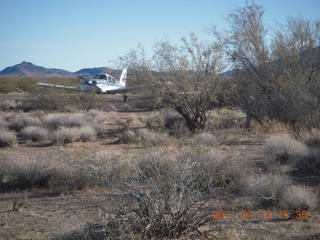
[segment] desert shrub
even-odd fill
[[[308,154],[308,149],[305,145],[305,144],[299,141],[294,139],[288,135],[284,134],[282,135],[278,135],[272,136],[266,139],[265,152],[269,159],[276,162],[282,163],[286,163],[290,160],[294,160],[298,157]]]
[[[282,198],[279,203],[280,207],[287,209],[293,210],[300,209],[311,209],[316,207],[318,202],[317,195],[310,189],[304,186],[302,186],[292,185],[285,189]]]
[[[125,179],[131,176],[132,174],[132,170],[131,165],[132,161],[130,156],[126,156],[126,158],[124,158],[109,151],[105,150],[101,151],[99,151],[94,154],[91,169],[96,172],[96,175],[100,175],[101,178],[103,178],[102,181],[106,181],[106,179],[111,180],[109,181],[113,182],[116,180]]]
[[[18,131],[23,128],[29,126],[41,126],[42,124],[41,120],[37,117],[32,116],[31,114],[25,113],[19,113],[15,115],[9,120],[9,128],[14,130]]]
[[[109,117],[110,113],[106,113],[106,112],[95,109],[91,109],[87,114],[88,115],[93,119],[98,122],[102,122],[106,121]]]
[[[136,136],[135,141],[136,143],[140,143],[144,145],[145,146],[160,146],[167,145],[169,140],[167,135],[156,132],[146,129],[138,129],[136,132]]]
[[[228,194],[243,192],[245,185],[245,177],[246,171],[243,162],[237,158],[226,155],[213,150],[207,151],[208,150],[200,151],[186,151],[180,154],[178,158],[179,163],[182,168],[189,169],[191,176],[197,180],[192,183],[194,187],[198,188],[202,191],[209,192],[221,190],[225,196]]]
[[[48,128],[53,129],[57,129],[61,127],[80,127],[86,125],[88,125],[89,120],[87,116],[85,114],[79,113],[72,114],[68,113],[54,113],[46,116],[44,120],[44,125]]]
[[[295,161],[295,166],[299,171],[300,172],[308,174],[313,174],[320,175],[320,151],[317,149],[312,149],[314,150],[310,150],[308,154],[301,156]]]
[[[133,130],[129,129],[126,125],[121,131],[118,137],[119,137],[119,142],[128,144],[130,143],[137,144],[141,144],[147,147],[153,146],[166,145],[167,145],[169,141],[167,135],[152,131],[147,129],[143,129]]]
[[[162,115],[158,114],[158,115],[153,116],[147,119],[146,122],[146,126],[151,129],[158,130],[160,130],[164,128],[165,126],[165,120],[164,120]]]
[[[97,134],[93,127],[88,126],[84,126],[82,127],[61,127],[56,130],[53,131],[51,135],[51,139],[54,144],[58,145],[62,145],[78,141],[84,141],[82,142],[90,141],[96,139]]]
[[[36,142],[39,141],[46,140],[48,137],[48,130],[45,128],[37,126],[30,126],[23,128],[19,133],[23,138],[28,139],[29,139]]]
[[[291,181],[289,177],[276,174],[260,174],[258,175],[252,175],[248,176],[247,181],[247,188],[248,192],[257,198],[257,205],[262,207],[279,206],[279,204],[283,199],[284,190],[291,186]]]
[[[6,130],[7,129],[0,128],[0,147],[4,147],[11,146],[15,145],[17,141],[16,134],[14,132]]]
[[[0,129],[5,128],[7,128],[9,124],[5,117],[2,115],[0,115]]]
[[[141,179],[145,179],[156,178],[160,176],[164,177],[162,178],[168,177],[173,178],[177,171],[176,167],[176,163],[173,158],[169,155],[162,151],[155,151],[157,152],[152,152],[144,155],[141,159],[138,160],[137,165],[137,172],[141,178]]]
[[[65,168],[59,168],[55,167],[49,162],[43,162],[43,155],[37,155],[34,157],[21,160],[13,160],[5,164],[5,169],[7,170],[3,173],[8,180],[6,183],[2,184],[1,189],[4,191],[11,191],[28,189],[33,188],[46,189],[56,193],[67,191],[75,189],[81,189],[85,187],[100,184],[96,181],[95,176],[91,175],[86,169],[76,169],[72,170]]]
[[[94,128],[90,126],[84,126],[79,128],[79,140],[85,142],[95,140],[97,136],[97,134]]]
[[[79,141],[80,137],[80,132],[78,127],[62,127],[52,132],[51,139],[54,144],[58,145],[62,145],[73,142],[78,141]]]
[[[2,101],[0,104],[0,109],[2,110],[6,110],[13,109],[17,107],[17,102],[16,104],[15,100],[10,100],[9,99]]]
[[[213,146],[218,145],[218,141],[216,137],[213,134],[206,132],[198,134],[192,139],[192,143],[194,144],[198,144],[208,146]]]

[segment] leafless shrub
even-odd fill
[[[292,185],[285,189],[281,200],[279,204],[281,208],[293,210],[300,209],[312,209],[316,207],[318,202],[317,195],[310,189],[304,186],[302,186]]]
[[[284,188],[285,189],[291,186],[291,181],[289,177],[276,174],[260,174],[258,175],[252,175],[248,176],[247,181],[248,192],[257,198],[257,202],[258,206],[268,207],[271,206],[279,206],[279,204],[283,199]]]
[[[30,126],[23,128],[19,133],[22,137],[26,139],[30,139],[35,142],[44,140],[48,139],[48,130],[45,128],[37,126]]]
[[[14,130],[18,131],[23,128],[29,126],[41,126],[42,124],[41,120],[37,117],[30,115],[32,114],[26,113],[19,113],[15,115],[14,115],[12,119],[9,120],[9,128]]]
[[[287,163],[289,160],[293,160],[301,156],[307,155],[309,151],[305,144],[293,138],[289,135],[285,134],[281,135],[275,135],[270,137],[266,139],[265,152],[265,153],[271,161],[274,161],[283,164],[283,163]]]
[[[0,147],[14,146],[15,145],[17,141],[16,134],[14,132],[6,130],[7,129],[0,128]]]
[[[206,132],[198,134],[192,139],[192,143],[197,144],[208,146],[214,146],[218,145],[218,141],[216,137],[213,134]]]

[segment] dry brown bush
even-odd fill
[[[3,128],[0,128],[0,147],[14,146],[17,142],[16,134],[13,132]]]
[[[20,130],[19,135],[26,139],[29,139],[36,142],[38,141],[47,140],[48,138],[48,130],[45,128],[38,126],[29,126]]]

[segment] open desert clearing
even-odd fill
[[[144,142],[130,143],[119,142],[119,134],[125,123],[130,130],[148,129],[146,121],[154,116],[158,116],[158,112],[103,112],[107,117],[103,121],[103,137],[87,142],[75,142],[59,146],[50,144],[45,140],[41,142],[33,142],[23,139],[18,139],[19,143],[13,147],[0,149],[2,163],[8,164],[8,159],[14,159],[15,164],[20,165],[30,162],[39,161],[59,169],[84,169],[90,171],[99,167],[110,164],[117,165],[116,160],[122,161],[129,158],[129,165],[125,168],[130,168],[130,160],[135,161],[148,153],[161,152],[165,154],[177,155],[182,152],[196,147],[214,151],[235,157],[240,161],[245,162],[252,173],[262,173],[265,169],[257,167],[265,159],[264,151],[265,139],[279,130],[275,126],[274,131],[259,127],[249,130],[240,129],[236,120],[228,126],[222,126],[217,122],[213,123],[217,128],[214,132],[214,140],[199,139],[180,133],[170,137],[169,143],[150,145]],[[48,239],[58,234],[80,229],[87,224],[93,224],[101,221],[112,214],[112,210],[119,208],[116,193],[110,184],[105,183],[94,185],[88,184],[69,191],[57,191],[35,187],[19,190],[2,191],[0,195],[1,206],[0,239]],[[207,212],[210,218],[214,210],[233,209],[237,217],[211,220],[206,226],[202,226],[200,229],[215,229],[214,233],[204,237],[213,239],[219,235],[221,239],[308,239],[304,237],[310,235],[311,239],[319,238],[319,207],[308,212],[308,218],[304,219],[287,220],[275,215],[271,218],[242,218],[238,217],[246,207],[252,205],[252,198],[243,194],[229,198],[229,192],[220,191],[218,199],[212,199],[210,206],[216,206]],[[309,177],[298,175],[293,172],[291,178],[295,184],[305,184],[319,191],[319,177]],[[116,157],[113,162],[104,163],[96,156],[101,153]],[[219,117],[227,115],[234,110],[219,110],[211,115]],[[283,165],[278,169],[288,173],[289,166]],[[260,206],[252,210],[257,212],[266,210]],[[2,187],[6,187],[6,181],[2,180]],[[128,170],[124,169],[122,175]],[[277,212],[282,209],[277,207]]]

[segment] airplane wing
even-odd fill
[[[43,87],[49,87],[53,88],[66,89],[76,91],[85,91],[79,87],[66,86],[60,85],[51,84],[43,83],[37,83],[38,86]]]

